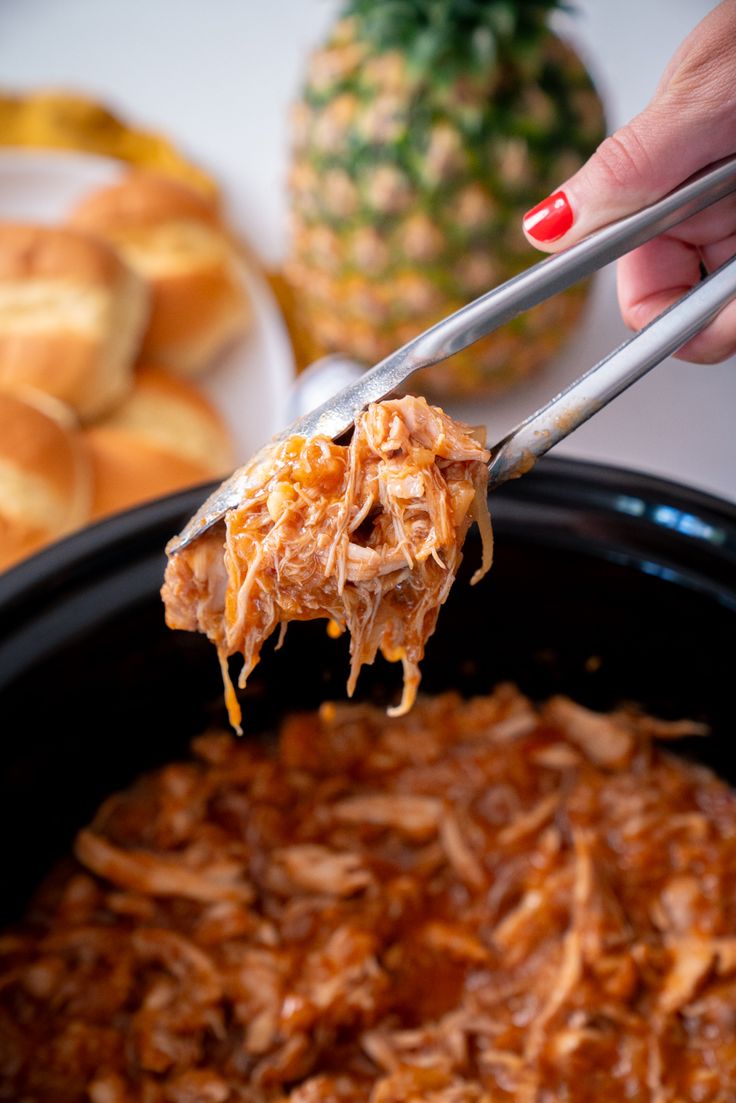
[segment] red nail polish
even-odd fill
[[[525,214],[523,220],[524,230],[533,238],[541,242],[549,243],[558,240],[571,228],[573,221],[573,214],[568,199],[563,191],[558,191],[553,194],[534,207]]]

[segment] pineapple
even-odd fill
[[[557,0],[349,0],[326,45],[311,57],[304,94],[294,111],[294,157],[289,180],[292,217],[290,251],[283,271],[296,308],[298,328],[311,336],[310,356],[340,351],[368,364],[375,363],[429,325],[539,259],[520,231],[522,214],[576,170],[600,142],[604,131],[602,107],[586,70],[575,53],[546,27]],[[533,371],[551,356],[577,318],[585,293],[579,286],[547,302],[466,350],[424,372],[423,387],[439,397],[497,390]]]

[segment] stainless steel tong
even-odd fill
[[[659,201],[594,233],[575,246],[538,263],[464,307],[410,341],[317,408],[291,424],[277,439],[290,435],[339,437],[350,429],[357,415],[370,403],[381,400],[405,385],[414,372],[446,359],[522,313],[735,191],[736,187],[736,155],[703,170]],[[540,456],[705,327],[736,294],[736,256],[718,269],[637,334],[624,343],[492,447],[489,468],[489,488],[528,471]],[[215,491],[166,550],[171,554],[178,552],[219,521],[242,501],[246,478],[240,468]]]

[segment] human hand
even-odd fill
[[[593,231],[660,198],[704,166],[736,152],[736,0],[724,0],[685,39],[666,68],[651,103],[629,123],[605,140],[585,165],[553,194],[525,215],[523,225],[528,242],[547,252],[564,250]],[[639,330],[701,279],[701,264],[710,272],[736,254],[736,195],[731,195],[625,256],[618,264],[618,296],[623,319],[630,328]],[[724,309],[714,321],[676,354],[682,359],[713,364],[736,352],[736,301]]]

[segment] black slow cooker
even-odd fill
[[[488,691],[496,682],[511,679],[535,699],[562,691],[591,707],[605,709],[630,700],[667,719],[684,716],[708,722],[712,736],[678,744],[678,750],[709,764],[735,782],[736,507],[707,495],[629,471],[547,458],[536,471],[494,493],[490,502],[497,542],[491,573],[475,588],[466,583],[480,556],[478,542],[469,537],[463,570],[443,611],[423,665],[423,690],[428,693],[454,687],[466,694]],[[203,638],[166,629],[160,597],[165,543],[192,514],[210,488],[200,487],[115,517],[59,543],[0,577],[0,827],[4,847],[0,924],[18,916],[34,888],[105,796],[161,762],[186,756],[189,739],[209,725],[227,726],[215,650]],[[315,707],[326,698],[344,698],[348,666],[346,641],[327,638],[324,622],[291,625],[282,651],[267,647],[243,697],[246,739],[268,734],[285,711]],[[381,661],[361,674],[358,697],[390,702],[399,692],[401,669]]]

